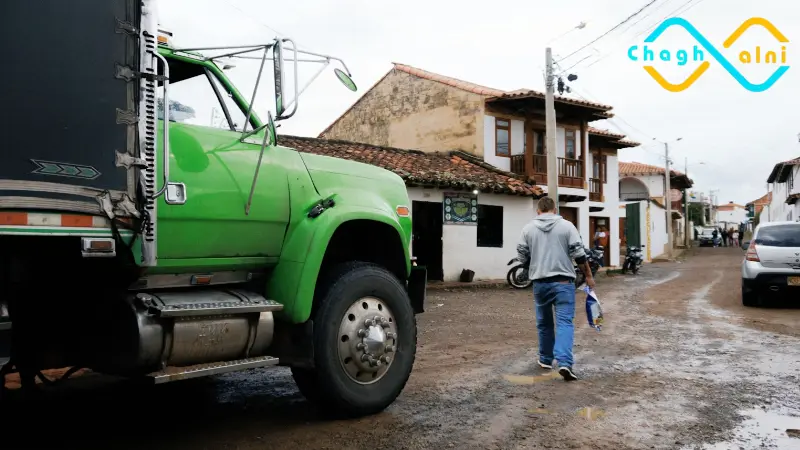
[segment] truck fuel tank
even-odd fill
[[[150,293],[139,293],[129,298],[127,311],[113,321],[117,324],[116,330],[112,331],[116,358],[101,358],[103,367],[93,367],[104,372],[128,375],[172,368],[263,356],[272,342],[274,327],[273,312],[283,308],[281,304],[249,291],[213,289]]]

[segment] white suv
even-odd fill
[[[763,223],[757,227],[749,244],[742,265],[742,303],[746,306],[759,306],[765,301],[775,297],[788,294],[795,298],[800,298],[800,222],[793,222],[786,221]]]

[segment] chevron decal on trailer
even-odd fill
[[[94,180],[102,174],[94,168],[90,166],[40,160],[30,159],[37,167],[32,173],[37,174],[58,176]]]

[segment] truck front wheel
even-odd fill
[[[329,412],[340,416],[355,417],[378,413],[390,405],[401,393],[411,373],[416,353],[416,320],[405,289],[397,278],[385,269],[375,264],[352,262],[339,265],[322,281],[320,302],[314,313],[314,369],[293,368],[292,373],[301,392],[310,400],[317,403]]]

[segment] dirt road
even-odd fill
[[[569,384],[536,366],[536,334],[530,293],[505,289],[431,292],[427,312],[419,317],[419,350],[413,375],[401,398],[385,413],[355,421],[325,421],[302,399],[285,369],[255,371],[144,389],[113,383],[86,392],[79,381],[46,399],[47,408],[39,414],[6,418],[0,425],[0,448],[297,449],[417,449],[440,448],[473,449],[565,449],[800,448],[800,440],[787,435],[786,429],[800,429],[800,304],[762,309],[742,308],[739,293],[739,248],[699,249],[684,262],[647,265],[638,276],[599,277],[598,290],[606,316],[606,327],[599,333],[588,327],[582,308],[576,316],[576,371],[582,380]]]

